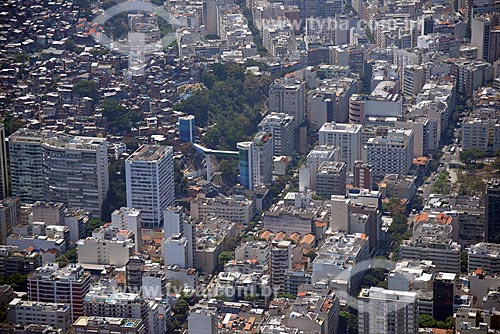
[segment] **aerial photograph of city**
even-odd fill
[[[500,334],[500,0],[0,0],[0,334]]]

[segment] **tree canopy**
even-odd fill
[[[473,162],[476,160],[483,158],[486,154],[481,150],[477,148],[472,148],[470,149],[461,151],[459,155],[459,157],[460,161],[467,165],[471,164]]]
[[[268,88],[272,78],[266,75],[256,76],[250,73],[245,73],[245,65],[231,63],[211,65],[207,71],[202,74],[202,82],[208,89],[199,90],[175,107],[179,110],[195,116],[197,124],[203,127],[210,125],[203,139],[204,143],[211,148],[229,149],[234,150],[237,142],[248,140],[257,130],[258,124],[263,116],[263,109],[268,96]]]
[[[128,109],[123,105],[114,100],[106,100],[101,104],[103,115],[106,117],[109,131],[114,134],[126,132],[129,132],[134,125],[142,119],[137,111]]]

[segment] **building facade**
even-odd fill
[[[143,227],[148,228],[153,228],[160,227],[163,223],[163,212],[166,208],[174,203],[175,199],[174,172],[173,148],[169,146],[151,145],[141,145],[125,162],[127,202],[126,206],[141,210]]]
[[[82,208],[100,214],[102,205],[107,195],[109,185],[107,153],[107,139],[92,137],[77,137],[53,131],[21,129],[9,137],[10,164],[12,191],[13,196],[21,198],[23,202],[32,203],[39,201],[62,202],[68,207],[75,208]]]

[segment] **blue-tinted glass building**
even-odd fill
[[[179,117],[178,121],[179,129],[179,138],[180,142],[195,142],[195,116],[191,115],[187,116]]]

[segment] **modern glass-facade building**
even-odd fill
[[[187,116],[179,117],[178,121],[179,129],[179,138],[180,142],[195,142],[195,116],[191,115]]]

